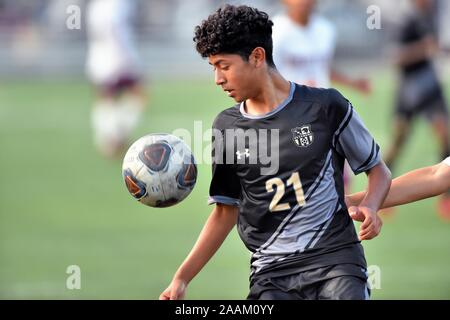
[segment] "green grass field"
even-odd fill
[[[209,165],[200,165],[198,182],[192,194],[181,204],[168,209],[153,209],[135,202],[126,190],[121,175],[121,161],[107,161],[97,155],[91,141],[89,118],[92,95],[89,85],[81,81],[65,82],[16,81],[0,83],[0,165],[1,169],[0,188],[0,299],[156,299],[169,282],[174,272],[189,251],[211,209],[206,203],[210,176]],[[386,221],[380,237],[364,244],[369,265],[378,265],[381,270],[381,289],[373,290],[373,299],[450,299],[450,224],[441,221],[436,213],[436,198],[398,208],[395,215]],[[154,80],[150,89],[151,102],[134,137],[154,132],[171,132],[177,128],[193,129],[195,120],[203,120],[204,131],[210,126],[215,115],[233,103],[210,80]],[[187,299],[243,299],[247,295],[249,254],[234,230],[219,252],[191,284],[188,291]],[[352,101],[370,130],[384,149],[388,146],[390,134],[390,109],[394,82],[391,75],[374,75],[375,91],[371,97],[365,97],[346,90],[342,90]],[[400,160],[397,175],[411,169],[438,162],[437,145],[427,124],[420,120]],[[67,290],[66,285],[66,267],[77,264],[81,269],[81,290]],[[360,176],[355,180],[354,189],[362,188],[366,177]]]

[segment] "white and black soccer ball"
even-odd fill
[[[193,189],[195,185],[197,176],[197,167],[191,151],[184,141],[173,135],[169,134],[149,134],[139,139],[131,145],[126,154],[123,161],[122,172],[124,181],[129,192],[132,196],[140,202],[146,205],[159,208],[172,206],[178,203],[187,197]]]

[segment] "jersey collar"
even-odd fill
[[[290,82],[290,92],[287,98],[279,105],[273,110],[265,114],[259,115],[252,115],[245,112],[244,103],[246,102],[241,102],[240,107],[240,112],[245,118],[254,119],[263,119],[271,116],[281,111],[286,105],[290,103],[293,98],[293,97],[295,90],[296,85],[292,82]]]

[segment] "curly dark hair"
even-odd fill
[[[247,62],[252,51],[257,47],[261,47],[265,49],[266,55],[266,61],[270,67],[274,67],[273,57],[272,30],[273,23],[269,18],[268,14],[257,9],[243,5],[239,6],[225,5],[212,14],[198,26],[196,26],[194,40],[197,50],[203,58],[221,53],[232,54],[238,54]]]

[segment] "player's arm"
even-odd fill
[[[371,239],[378,235],[381,229],[381,219],[378,217],[377,212],[388,192],[391,182],[391,175],[389,170],[381,159],[378,145],[349,101],[342,96],[338,91],[331,89],[328,96],[329,104],[327,110],[331,127],[334,131],[332,142],[332,146],[336,152],[345,158],[355,174],[365,172],[368,177],[368,182],[367,193],[358,206],[348,208],[352,212],[363,222],[360,228],[359,236],[360,240],[366,240]]]
[[[382,222],[377,213],[388,194],[391,183],[391,173],[382,160],[379,163],[366,172],[368,179],[368,185],[367,190],[364,194],[360,202],[354,206],[349,207],[350,216],[355,220],[363,222],[360,227],[359,238],[361,240],[369,240],[375,237],[381,232]]]
[[[238,207],[230,205],[216,204],[204,226],[192,250],[176,272],[170,285],[159,297],[162,300],[172,300],[183,299],[187,285],[198,273],[206,264],[219,248],[229,233],[236,224],[238,215]]]
[[[450,167],[443,163],[441,163],[436,165],[422,168],[409,172],[393,180],[390,190],[381,208],[386,208],[404,204],[424,199],[441,194],[450,189]],[[351,195],[346,196],[346,203],[351,206],[358,205],[364,198],[366,194],[366,191],[362,191]]]
[[[430,35],[422,39],[411,43],[400,45],[395,51],[395,63],[400,66],[407,66],[415,63],[421,61],[431,58],[437,53],[438,49],[438,45],[436,40],[434,36]]]
[[[349,208],[349,211],[354,213],[363,222],[360,228],[359,236],[360,240],[368,240],[377,236],[380,232],[382,223],[380,218],[378,217],[377,212],[388,192],[391,184],[391,174],[389,170],[381,159],[380,148],[349,101],[342,96],[338,91],[331,89],[328,96],[329,102],[327,110],[331,127],[334,131],[332,142],[332,146],[336,152],[346,159],[355,174],[366,173],[368,177],[368,182],[367,193],[358,206]]]
[[[369,80],[365,78],[360,78],[356,79],[350,78],[333,68],[331,68],[330,71],[330,77],[331,81],[337,84],[345,86],[351,88],[360,92],[364,94],[370,94],[371,90],[371,86]]]

